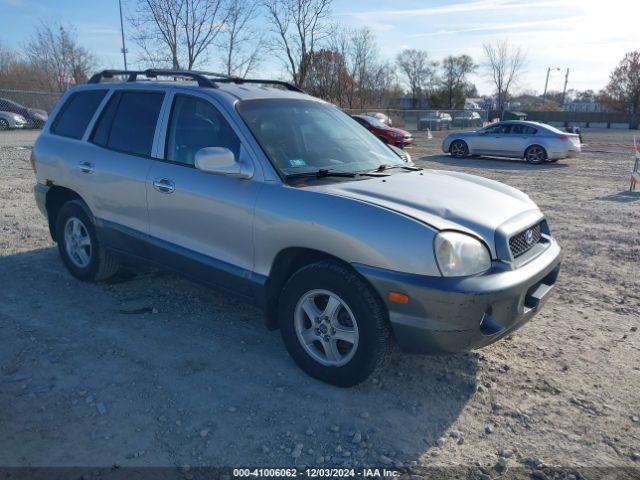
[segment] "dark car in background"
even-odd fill
[[[451,129],[452,124],[453,120],[450,114],[445,112],[436,111],[427,112],[427,113],[419,119],[418,124],[418,130],[441,130],[445,129],[447,130]]]
[[[466,128],[467,127],[482,127],[483,123],[482,119],[479,113],[475,111],[471,110],[466,110],[464,111],[456,112],[453,116],[453,126],[458,127]]]
[[[352,115],[352,118],[363,126],[385,143],[391,145],[401,148],[403,148],[413,143],[413,137],[411,133],[401,129],[390,127],[376,118],[365,115]]]
[[[39,129],[43,127],[48,118],[48,113],[44,110],[29,108],[11,100],[4,98],[0,98],[0,111],[3,111],[18,114],[25,118],[27,122],[26,128],[30,128]]]

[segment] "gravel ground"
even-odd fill
[[[65,271],[32,196],[33,176],[28,161],[33,132],[0,132],[0,466],[169,466],[189,478],[188,466],[306,466],[369,465],[403,467],[419,473],[423,466],[464,466],[477,468],[476,478],[495,477],[506,470],[543,478],[555,467],[640,467],[640,271],[640,194],[628,194],[631,132],[586,132],[587,149],[580,158],[536,167],[517,161],[490,159],[454,160],[439,153],[439,135],[430,141],[420,132],[411,153],[417,163],[429,168],[458,170],[485,176],[522,189],[542,207],[566,255],[555,293],[541,313],[513,336],[478,352],[444,357],[396,355],[382,375],[352,389],[338,389],[308,378],[290,361],[277,332],[266,331],[260,311],[173,275],[151,271],[105,284],[86,284],[75,280]]]

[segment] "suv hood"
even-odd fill
[[[496,258],[495,245],[495,231],[502,224],[525,212],[536,213],[542,218],[542,214],[535,203],[524,193],[507,185],[481,177],[457,172],[434,170],[424,170],[419,172],[397,173],[383,179],[373,178],[368,180],[343,182],[315,187],[329,194],[338,195],[369,203],[401,213],[429,225],[438,230],[452,229],[469,233],[482,238],[490,248],[493,257]]]

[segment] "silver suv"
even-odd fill
[[[101,281],[117,273],[119,266],[148,262],[238,295],[264,308],[267,327],[280,329],[286,347],[297,364],[310,375],[341,387],[360,383],[384,363],[393,341],[408,352],[456,352],[486,346],[520,327],[538,311],[557,279],[561,254],[543,214],[527,195],[504,184],[462,173],[426,170],[406,164],[398,155],[336,107],[306,94],[283,82],[241,79],[186,71],[147,70],[143,72],[104,71],[63,96],[35,145],[32,158],[37,178],[35,195],[65,264],[73,276],[84,281]],[[124,82],[103,81],[124,74]]]

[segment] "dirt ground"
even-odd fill
[[[440,357],[395,354],[389,367],[380,376],[352,389],[336,389],[305,376],[288,357],[278,333],[265,330],[261,312],[176,276],[160,272],[146,272],[108,284],[81,284],[66,272],[32,196],[33,177],[28,160],[34,132],[0,132],[0,466],[167,466],[188,479],[196,466],[392,466],[420,473],[423,466],[474,466],[476,478],[490,478],[510,471],[551,479],[554,467],[640,467],[640,194],[628,194],[632,133],[627,131],[587,132],[582,157],[534,167],[519,161],[491,159],[454,160],[440,153],[440,134],[431,139],[417,132],[417,144],[410,151],[417,164],[428,168],[458,170],[488,177],[524,190],[543,210],[566,255],[556,291],[541,313],[510,338],[474,353]]]

